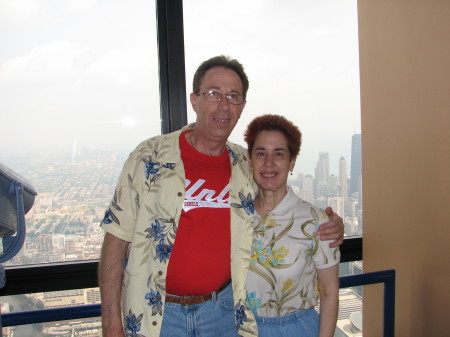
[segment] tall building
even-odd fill
[[[39,253],[48,253],[53,251],[53,239],[51,234],[41,234],[38,238],[38,249]]]
[[[343,217],[344,217],[344,201],[342,197],[327,197],[326,200],[326,205],[332,207],[334,212],[339,215]]]
[[[326,197],[329,193],[329,154],[326,152],[319,152],[319,159],[316,166],[315,173],[315,199]]]
[[[58,291],[46,292],[45,291],[43,299],[44,303],[44,308],[52,308],[69,306],[74,305],[82,305],[86,304],[85,289],[77,289],[75,290]]]
[[[320,152],[319,155],[319,159],[316,166],[315,175],[316,183],[328,183],[329,173],[329,156],[328,152]]]
[[[339,181],[340,191],[339,196],[340,196],[345,200],[343,201],[347,200],[348,192],[348,188],[347,184],[348,178],[347,172],[346,161],[342,156],[339,161]]]
[[[307,174],[303,176],[302,175],[301,183],[300,187],[303,189],[309,190],[313,191],[314,187],[314,179],[311,175]]]
[[[354,192],[359,192],[360,188],[359,184],[361,180],[362,175],[361,142],[361,134],[354,134],[352,137],[351,163],[349,196],[352,196]]]

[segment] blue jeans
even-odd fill
[[[256,316],[256,320],[260,337],[296,337],[300,336],[305,337],[317,337],[319,332],[319,314],[313,309],[308,309],[306,310],[301,310],[284,316],[276,317],[268,317]]]
[[[230,283],[224,290],[217,294],[213,292],[213,299],[200,304],[190,305],[184,305],[172,303],[165,303],[163,320],[162,324],[160,337],[238,337],[235,321],[232,286]]]

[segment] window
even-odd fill
[[[0,121],[0,154],[1,162],[32,182],[38,193],[33,207],[27,215],[27,237],[23,250],[7,264],[29,264],[98,258],[103,235],[98,225],[112,196],[113,190],[124,161],[131,150],[144,139],[161,133],[155,7],[154,2],[140,0],[28,1],[5,0],[0,5]]]
[[[280,2],[274,1],[227,1],[226,5],[211,5],[211,1],[200,0],[184,4],[184,21],[186,64],[187,93],[192,92],[192,77],[200,62],[217,55],[228,55],[240,61],[245,67],[250,83],[246,107],[230,139],[244,146],[243,134],[248,123],[256,116],[270,113],[284,115],[299,127],[303,135],[302,147],[290,183],[302,198],[321,207],[330,206],[345,219],[346,235],[362,235],[362,223],[361,194],[360,188],[361,162],[360,132],[359,63],[356,1],[302,1],[292,0]],[[195,113],[188,107],[188,119],[191,123],[195,119]],[[356,174],[349,178],[351,169]]]

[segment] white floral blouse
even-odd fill
[[[318,302],[318,286],[316,269],[327,268],[339,263],[340,257],[339,248],[329,248],[330,241],[321,241],[316,234],[319,225],[329,220],[324,211],[298,198],[289,186],[288,192],[275,209],[263,218],[255,211],[252,257],[247,282],[247,300],[251,309],[260,316],[271,317],[283,316],[299,310],[313,308]]]

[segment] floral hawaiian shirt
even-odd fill
[[[125,268],[122,292],[122,307],[124,331],[126,336],[159,337],[164,312],[165,284],[168,264],[176,236],[185,194],[185,174],[180,154],[179,139],[181,132],[196,126],[192,124],[181,130],[170,134],[153,137],[141,143],[130,155],[125,164],[116,187],[114,195],[101,226],[106,231],[123,240],[130,242]],[[253,314],[246,303],[246,295],[245,284],[250,261],[253,227],[254,197],[251,175],[247,161],[245,149],[227,141],[227,148],[232,169],[230,184],[231,238],[231,268],[236,324],[241,336],[257,336],[257,329]]]
[[[339,248],[329,248],[330,241],[321,241],[316,234],[319,225],[329,220],[324,211],[298,198],[289,186],[288,193],[273,211],[262,218],[256,211],[254,222],[254,234],[252,246],[252,255],[247,284],[247,300],[252,310],[260,316],[266,316],[274,317],[286,315],[299,310],[313,308],[317,305],[318,295],[318,286],[316,269],[327,268],[339,263],[340,257]]]

